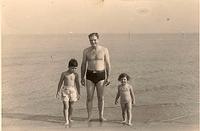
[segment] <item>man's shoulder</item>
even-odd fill
[[[86,53],[92,48],[90,47],[88,47],[89,48],[86,48],[82,51]]]
[[[102,47],[102,51],[103,49],[106,53],[108,50],[108,48],[103,46]]]
[[[100,50],[105,52],[105,51],[109,50],[107,48],[103,46],[99,46],[99,48]]]
[[[102,49],[107,49],[105,46],[100,45],[98,46]]]
[[[86,48],[85,47],[84,51],[89,50],[93,47],[90,46]]]

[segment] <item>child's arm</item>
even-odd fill
[[[120,97],[119,87],[118,85],[118,90],[115,100],[115,104],[119,103],[118,102],[119,97]]]
[[[56,98],[58,98],[59,93],[64,80],[64,73],[62,73],[60,79],[60,81],[59,81],[56,95]]]
[[[80,88],[79,77],[77,73],[75,75],[75,82],[78,94],[78,100],[80,97]]]
[[[134,87],[130,86],[130,92],[132,100],[132,104],[135,105],[135,97],[134,93],[133,88]]]

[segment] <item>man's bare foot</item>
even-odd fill
[[[69,121],[66,121],[64,125],[66,126],[69,125]]]
[[[126,122],[126,120],[121,121],[122,124],[125,124]]]
[[[100,120],[98,121],[103,122],[107,120],[103,117],[98,119]]]
[[[126,124],[129,126],[132,126],[132,123],[130,122]]]
[[[87,122],[91,122],[92,120],[93,119],[89,118],[88,117]]]
[[[69,118],[69,122],[74,122],[74,120],[70,119]]]

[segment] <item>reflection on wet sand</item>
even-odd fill
[[[198,111],[193,109],[198,109],[198,104],[181,104],[165,103],[165,104],[143,105],[141,105],[134,107],[133,112],[133,123],[139,123],[148,124],[156,122],[167,123],[172,123],[193,124],[197,124],[198,122]],[[108,119],[104,122],[99,122],[99,119],[95,118],[94,118],[89,122],[88,122],[86,117],[82,115],[87,111],[83,109],[77,109],[74,114],[72,118],[74,121],[67,126],[65,127],[67,128],[82,127],[114,127],[127,126],[125,125],[120,123],[121,121],[121,116],[120,107],[106,107],[105,110],[105,115]],[[38,115],[19,113],[3,113],[3,119],[6,118],[24,120],[38,121],[59,124],[63,124],[64,126],[64,119],[62,116],[48,115],[41,115],[43,114]],[[114,115],[117,114],[119,115]]]

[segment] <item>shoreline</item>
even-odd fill
[[[2,126],[2,129],[8,131],[23,131],[27,130],[34,131],[34,130],[47,131],[59,130],[60,131],[64,130],[81,131],[95,130],[98,131],[119,131],[123,129],[125,129],[127,131],[131,130],[138,131],[160,131],[158,130],[167,131],[175,131],[179,130],[184,131],[198,131],[198,125],[193,124],[185,125],[184,123],[164,122],[141,123],[136,123],[138,122],[133,123],[133,126],[129,126],[117,123],[121,121],[116,121],[116,123],[106,122],[100,123],[102,122],[95,121],[89,122],[89,123],[85,121],[75,121],[71,124],[68,126],[64,126],[64,121],[56,122],[46,122],[27,120],[23,120],[8,118],[4,118]]]

